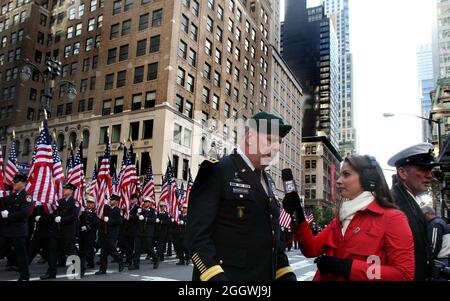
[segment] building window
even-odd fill
[[[195,24],[191,23],[190,37],[195,41],[197,41],[198,33],[198,28]]]
[[[214,85],[218,87],[220,87],[221,77],[220,73],[216,71],[215,70],[214,77]]]
[[[175,103],[175,108],[176,108],[178,112],[182,113],[183,111],[183,97],[181,97],[181,96],[177,94],[176,96]]]
[[[146,46],[147,40],[145,39],[141,40],[140,39],[137,43],[136,54],[137,57],[145,54],[146,52]]]
[[[185,159],[183,159],[183,175],[182,173],[183,180],[188,180],[189,168],[189,160]],[[188,131],[190,132],[189,129]],[[185,136],[186,138],[186,133]]]
[[[145,139],[152,139],[153,135],[153,120],[147,120],[143,121],[143,134],[142,138]]]
[[[119,23],[111,25],[110,35],[110,39],[113,39],[118,37],[119,35]]]
[[[185,103],[184,115],[190,118],[194,117],[193,116],[193,106],[191,102],[187,101]]]
[[[194,91],[194,85],[195,79],[192,75],[188,74],[187,83],[186,89],[190,92],[193,93]]]
[[[121,11],[122,4],[122,0],[115,0],[113,3],[113,13],[112,11],[113,16],[119,14]]]
[[[123,112],[123,102],[124,98],[123,97],[119,97],[115,99],[114,114]]]
[[[145,104],[145,108],[150,108],[155,106],[156,96],[156,91],[151,91],[146,93]]]
[[[105,85],[104,90],[108,90],[113,88],[114,76],[114,74],[109,74],[105,76]]]
[[[157,79],[158,69],[158,62],[150,64],[146,67],[148,67],[147,74],[147,79],[148,81]]]
[[[214,93],[212,100],[212,105],[213,109],[218,110],[219,108],[219,97],[215,94]]]
[[[117,77],[116,88],[122,87],[126,85],[126,70],[124,70],[119,72],[118,71]]]
[[[189,52],[188,62],[191,66],[196,67],[196,52],[192,49],[190,47]]]
[[[203,71],[203,77],[209,80],[210,80],[211,72],[211,66],[207,63],[205,62],[204,68]]]
[[[129,130],[129,137],[134,141],[139,140],[139,128],[140,122],[138,121],[139,122],[134,122],[130,123]]]
[[[107,100],[103,101],[102,115],[104,116],[105,115],[110,115],[111,113],[111,100]]]
[[[181,40],[180,40],[179,44],[178,55],[184,59],[186,59],[187,55],[187,44]]]
[[[205,50],[206,54],[210,55],[211,57],[212,53],[212,45],[211,41],[210,41],[207,39],[206,38],[205,45]]]
[[[147,13],[148,14],[141,15],[139,19],[139,31],[143,30],[148,28],[149,20],[149,14]]]
[[[215,60],[215,63],[220,65],[221,63],[221,55],[222,57],[221,53],[222,55],[221,51],[216,48],[214,62]]]
[[[149,52],[151,53],[158,52],[160,48],[160,35],[158,35],[150,38],[150,47]]]
[[[118,125],[112,125],[112,129],[111,140],[112,143],[116,143],[120,142],[121,130],[121,124],[116,124]]]
[[[131,27],[131,19],[129,19],[122,22],[122,32],[121,34],[122,36],[127,35],[130,33]]]
[[[141,101],[142,95],[140,94],[134,94],[132,98],[132,108],[130,109],[134,110],[138,110],[141,109]]]
[[[210,91],[208,88],[204,87],[203,86],[202,95],[202,100],[203,102],[208,104],[209,103]]]
[[[162,20],[162,9],[158,9],[160,10],[153,11],[152,18],[152,27],[157,27],[161,26]]]
[[[178,68],[177,73],[177,84],[182,85],[180,86],[184,86],[185,82],[185,70],[181,69],[183,68]]]
[[[128,52],[129,46],[127,43],[126,45],[122,45],[119,50],[119,61],[123,61],[128,59]]]
[[[199,3],[195,0],[193,0],[192,3],[192,13],[196,16],[198,17],[199,15]]]
[[[108,52],[107,64],[112,64],[116,62],[116,56],[117,48],[111,48],[113,49],[109,49]]]
[[[105,144],[106,141],[105,141],[107,137],[108,128],[110,127],[107,126],[105,127],[101,127],[100,130],[99,140],[99,144]]]
[[[78,112],[84,112],[85,110],[85,100],[83,99],[84,100],[80,100],[78,106]]]
[[[140,67],[135,67],[134,78],[134,84],[143,82],[144,78],[144,66],[138,66]]]
[[[180,125],[176,124],[174,124],[174,130],[173,139],[175,143],[180,144],[181,144],[181,137],[182,127]]]

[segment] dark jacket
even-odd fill
[[[69,197],[67,200],[64,198],[58,200],[58,207],[56,211],[55,216],[60,216],[61,218],[60,224],[55,222],[56,236],[58,238],[70,238],[75,239],[76,231],[76,224],[78,217],[80,208],[78,204],[73,197]]]
[[[404,212],[407,217],[410,228],[413,235],[414,243],[415,270],[414,279],[416,281],[422,281],[428,279],[429,275],[429,266],[431,262],[431,252],[427,232],[427,222],[421,209],[415,200],[407,191],[407,189],[402,182],[398,181],[393,187],[391,192],[394,199],[400,210]]]
[[[167,212],[161,212],[157,214],[158,223],[157,221],[156,224],[156,229],[158,236],[159,240],[163,240],[167,239],[169,227],[169,225],[171,221],[171,219]]]
[[[53,226],[55,215],[53,214],[48,214],[44,211],[44,207],[41,205],[35,207],[32,217],[32,221],[34,222],[34,228],[33,237],[36,238],[50,238],[54,233],[54,224]],[[38,222],[34,221],[36,216],[40,216],[40,218]]]
[[[202,163],[192,188],[189,201],[188,222],[187,231],[185,240],[194,263],[193,280],[211,280],[211,275],[224,276],[230,280],[262,280],[267,281],[287,277],[296,279],[289,265],[287,256],[281,248],[279,218],[280,206],[273,193],[275,187],[271,178],[268,184],[269,194],[268,196],[256,175],[245,162],[239,154],[235,153],[223,158],[218,162],[206,160]]]
[[[443,238],[444,235],[450,235],[450,226],[447,225],[444,220],[438,217],[434,217],[432,220],[428,221],[428,234],[429,240],[431,243],[432,254],[433,258],[440,258],[438,255],[442,248]],[[448,256],[446,257],[442,257],[448,259],[449,258]]]
[[[5,219],[0,216],[0,219],[3,224],[1,228],[3,233],[0,233],[5,237],[9,238],[20,237],[28,237],[29,232],[28,227],[28,218],[31,214],[33,206],[31,196],[26,193],[25,189],[18,193],[13,193],[0,201],[2,202],[1,211],[8,210],[9,213],[7,218]]]
[[[134,237],[137,235],[138,227],[138,216],[137,212],[140,207],[139,205],[134,205],[136,206],[130,206],[129,218],[128,220],[124,220],[125,231],[125,235],[128,236]]]
[[[138,218],[138,227],[137,236],[142,237],[150,237],[154,236],[155,227],[156,213],[154,208],[150,208],[148,209],[142,209],[141,214],[144,218],[144,220],[139,220]]]
[[[79,232],[80,236],[86,237],[90,237],[95,239],[98,227],[99,227],[100,221],[95,211],[96,210],[90,211],[89,209],[85,209],[81,214],[79,220],[80,220],[79,225]],[[81,231],[81,229],[84,225],[87,229],[86,231]]]
[[[104,216],[109,218],[108,223],[101,219],[99,230],[99,237],[105,239],[109,239],[117,241],[119,234],[120,226],[122,223],[123,218],[120,210],[117,206],[112,208],[108,205],[104,205]]]

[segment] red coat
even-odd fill
[[[316,236],[312,234],[310,227],[306,221],[300,224],[295,234],[295,239],[299,241],[300,249],[305,257],[316,257],[324,253],[329,256],[335,256],[339,258],[349,258],[353,259],[349,280],[369,280],[367,271],[371,275],[374,270],[373,262],[366,262],[369,256],[376,255],[380,258],[381,266],[378,280],[387,281],[413,280],[414,274],[414,244],[412,234],[406,217],[400,210],[383,208],[375,200],[364,210],[356,212],[343,237],[342,232],[342,223],[336,218],[332,220],[331,224]],[[313,280],[345,280],[343,277],[329,274],[321,275],[318,270]]]

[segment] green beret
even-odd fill
[[[284,120],[279,116],[272,113],[264,112],[259,112],[251,117],[248,123],[250,128],[256,129],[258,132],[262,132],[268,134],[277,134],[281,137],[285,137],[289,132],[292,128],[292,126],[284,122]]]

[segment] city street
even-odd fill
[[[128,271],[126,267],[122,273],[118,273],[118,265],[115,263],[109,263],[108,270],[106,275],[94,275],[96,270],[92,269],[88,269],[84,278],[75,281],[190,281],[193,267],[192,263],[188,266],[180,266],[176,265],[177,260],[174,255],[162,262],[157,270],[153,270],[153,265],[150,260],[145,260],[145,255],[141,259],[141,265],[139,270]],[[307,259],[297,250],[291,250],[288,254],[290,263],[296,274],[299,281],[311,281],[316,271],[316,266],[313,262],[314,259]],[[30,281],[40,281],[39,276],[45,273],[48,264],[37,264],[38,258],[36,258],[30,268]],[[0,272],[0,281],[13,281],[17,280],[18,276],[17,272],[11,271],[5,271],[5,261],[1,261]],[[49,281],[74,281],[66,277],[66,268],[59,267],[57,278]]]

